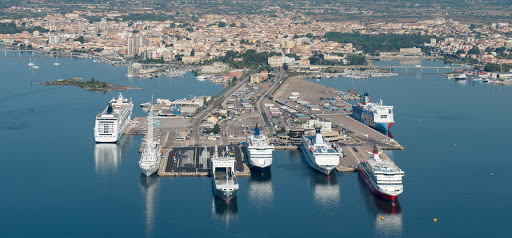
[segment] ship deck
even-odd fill
[[[340,158],[340,164],[336,167],[337,171],[342,172],[357,172],[357,165],[364,159],[368,159],[374,155],[368,153],[374,150],[371,146],[343,146],[342,148],[344,156]],[[391,161],[391,159],[384,153],[379,155],[382,160]]]

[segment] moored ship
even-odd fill
[[[367,125],[379,130],[383,131],[387,131],[394,123],[393,106],[384,106],[381,99],[379,103],[370,103],[368,94],[366,91],[363,96],[362,101],[353,106],[353,117],[357,120]]]
[[[373,157],[361,161],[358,165],[358,172],[372,192],[380,197],[393,203],[398,195],[400,195],[403,191],[402,177],[404,176],[404,172],[389,158],[380,158],[378,148],[374,146]]]
[[[118,141],[122,136],[130,123],[133,106],[131,99],[125,99],[121,93],[117,99],[113,98],[109,103],[105,110],[96,116],[96,118],[94,130],[94,134],[96,142],[108,142],[113,143]]]
[[[274,149],[273,145],[269,143],[268,138],[264,135],[260,134],[261,129],[256,125],[254,129],[253,129],[255,133],[248,136],[246,143],[246,152],[248,159],[249,165],[254,168],[255,167],[263,169],[269,167],[272,163],[272,154]]]
[[[335,168],[339,164],[339,160],[342,155],[341,149],[335,149],[322,135],[319,127],[315,127],[316,131],[315,136],[308,136],[304,135],[301,140],[301,150],[311,167],[317,170],[326,175],[329,175]]]
[[[212,182],[214,193],[215,195],[229,203],[229,201],[235,197],[239,188],[239,185],[236,178],[235,173],[235,159],[233,155],[229,153],[227,146],[223,156],[219,157],[218,154],[217,146],[215,146],[215,150],[213,155],[211,159],[213,179]]]
[[[162,150],[159,145],[159,141],[153,139],[153,129],[154,125],[153,116],[153,112],[151,109],[148,116],[147,134],[146,137],[146,146],[142,153],[141,158],[139,162],[139,166],[143,174],[150,177],[154,173],[159,169],[162,157]]]

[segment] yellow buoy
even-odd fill
[[[421,122],[421,120],[418,121]]]
[[[453,145],[456,146],[456,144]]]
[[[436,223],[437,221],[436,217],[435,219],[434,217],[433,222]]]
[[[381,220],[384,220],[386,218],[382,217],[381,216]]]

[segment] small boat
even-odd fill
[[[57,57],[55,57],[55,62],[53,64],[54,66],[58,66],[61,64],[57,61]]]
[[[32,57],[31,57],[28,64],[26,65],[30,66],[34,66],[36,64],[32,62]]]
[[[464,74],[460,74],[455,77],[455,80],[466,80],[467,79],[467,75],[463,73]]]
[[[207,80],[207,77],[203,76],[198,76],[195,78],[199,81],[203,81]]]
[[[352,94],[356,94],[357,92],[357,90],[355,89],[349,89],[348,92]]]
[[[147,102],[145,103],[143,103],[139,105],[143,108],[147,108],[151,106],[151,103]]]

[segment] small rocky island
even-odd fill
[[[51,81],[42,83],[39,84],[48,85],[62,85],[77,86],[82,88],[86,90],[98,92],[108,92],[116,90],[118,90],[139,89],[140,88],[128,87],[120,85],[116,85],[111,83],[103,82],[96,80],[92,78],[88,81],[83,81],[83,78],[72,78],[70,79],[59,79],[55,81]]]

